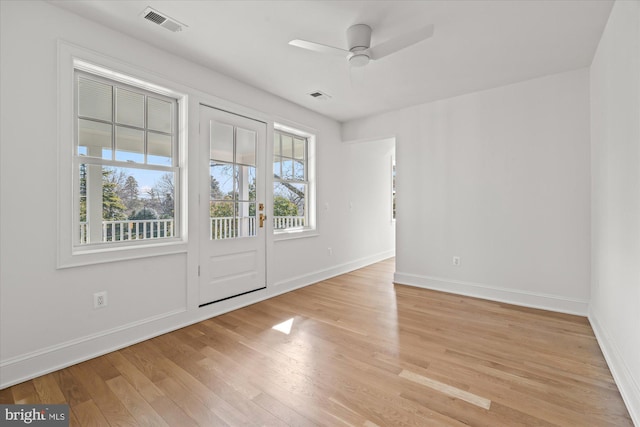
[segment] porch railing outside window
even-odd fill
[[[293,228],[305,227],[305,216],[274,216],[274,229],[279,230]]]
[[[102,221],[102,242],[141,240],[174,237],[174,219],[150,219],[143,220]],[[217,240],[236,237],[239,225],[248,227],[248,236],[256,235],[256,217],[239,218],[227,217],[211,217],[210,230],[212,239]],[[274,229],[283,229],[301,227],[305,227],[305,218],[301,216],[279,216],[273,218]],[[89,232],[87,222],[80,222],[80,242],[86,245]]]
[[[102,242],[154,239],[172,237],[174,236],[174,219],[150,219],[148,220],[103,221],[101,225],[102,231]],[[86,244],[89,233],[88,224],[85,222],[80,222],[80,242]]]

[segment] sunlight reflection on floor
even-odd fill
[[[294,319],[295,318],[291,318],[283,322],[273,326],[272,329],[279,331],[286,334],[290,334]]]

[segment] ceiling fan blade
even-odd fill
[[[289,42],[290,45],[313,51],[322,53],[326,53],[339,55],[343,56],[348,55],[349,51],[331,46],[321,44],[313,42],[302,40],[295,39]]]
[[[374,60],[382,58],[431,37],[434,32],[434,25],[429,25],[391,39],[381,44],[369,49],[370,58]]]

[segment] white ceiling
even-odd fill
[[[481,90],[586,66],[590,64],[612,6],[612,0],[414,1],[203,1],[111,0],[67,1],[53,0],[54,4],[217,71],[340,121],[344,121],[386,111]],[[351,72],[344,58],[307,51],[288,45],[289,40],[298,38],[346,48],[346,29],[354,23],[365,23],[373,27],[372,46],[412,29],[431,24],[435,25],[434,37],[370,64],[363,71]],[[148,5],[189,26],[185,31],[174,33],[143,19],[141,14]],[[315,100],[307,94],[318,89],[332,96],[327,101]]]

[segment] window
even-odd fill
[[[177,183],[179,176],[178,149],[178,101],[174,98],[78,69],[74,70],[74,136],[75,144],[73,164],[74,184],[74,229],[73,246],[77,248],[134,245],[175,238],[180,234],[178,205],[179,195]]]
[[[313,229],[313,199],[312,195],[313,175],[312,165],[310,161],[312,157],[313,137],[300,132],[276,127],[274,134],[273,187],[273,223],[275,232],[292,231],[299,231]]]
[[[210,155],[210,239],[214,240],[256,236],[256,169],[258,133],[254,130],[228,124],[216,122],[211,122]]]
[[[186,200],[188,99],[189,88],[138,67],[62,41],[58,41],[57,84],[58,88],[57,227],[57,269],[187,252]]]

